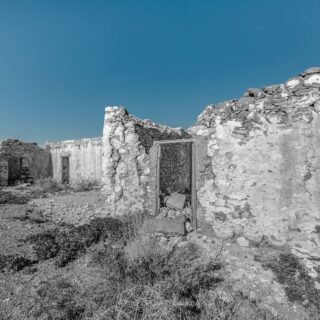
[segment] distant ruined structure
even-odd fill
[[[260,89],[250,89],[239,99],[208,106],[198,118],[197,122],[187,130],[175,129],[155,124],[149,120],[141,120],[131,115],[122,107],[106,107],[103,138],[73,140],[47,144],[41,151],[30,150],[17,154],[5,147],[6,142],[2,142],[0,149],[0,185],[6,185],[9,180],[11,158],[23,159],[28,158],[28,165],[34,178],[41,176],[51,176],[56,180],[73,184],[87,180],[101,183],[106,199],[106,214],[122,215],[131,212],[145,212],[155,215],[169,215],[179,208],[179,200],[186,204],[183,210],[188,209],[194,224],[211,226],[217,237],[226,238],[241,234],[253,242],[261,242],[265,236],[276,244],[289,244],[295,254],[310,261],[320,261],[320,68],[314,67],[283,84],[270,86]],[[43,161],[29,155],[36,153]],[[173,197],[176,201],[165,205]],[[43,164],[49,165],[44,171]],[[46,158],[49,152],[51,161]],[[16,148],[13,143],[12,150]]]
[[[48,177],[52,175],[51,166],[51,157],[49,151],[41,148],[35,143],[27,143],[11,139],[0,141],[0,187],[3,186],[14,185],[18,180],[22,182],[31,182],[41,177]]]

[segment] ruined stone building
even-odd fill
[[[36,179],[42,177],[48,177],[52,175],[51,164],[51,157],[49,151],[41,148],[35,143],[27,143],[16,140],[8,139],[10,140],[0,141],[0,186],[14,185],[17,180],[24,182],[32,182]]]
[[[148,120],[141,120],[131,115],[122,107],[106,107],[103,138],[88,139],[49,143],[37,153],[37,157],[27,156],[28,152],[10,153],[3,144],[0,150],[0,181],[3,186],[14,177],[16,171],[21,172],[26,157],[32,176],[51,175],[55,179],[63,182],[76,183],[83,180],[89,180],[101,183],[106,197],[106,213],[119,215],[137,212],[146,212],[156,215],[164,211],[164,204],[170,195],[183,195],[194,224],[211,226],[218,237],[231,237],[235,234],[240,234],[253,241],[260,242],[265,236],[277,243],[289,243],[297,255],[307,256],[311,259],[320,260],[320,115],[320,68],[311,68],[284,84],[270,86],[260,89],[250,89],[239,99],[208,106],[191,128],[184,130],[158,125]],[[17,159],[19,169],[9,169],[16,166],[11,159]],[[43,169],[45,163],[48,167]]]

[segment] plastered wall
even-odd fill
[[[53,179],[59,182],[62,180],[62,157],[69,157],[69,163],[70,167],[69,170],[70,184],[73,185],[78,184],[84,181],[85,182],[101,183],[102,169],[102,138],[93,138],[91,139],[71,140],[59,142],[50,142],[45,146],[50,150],[53,172]]]

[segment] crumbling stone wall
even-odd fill
[[[1,142],[0,145],[0,186],[6,186],[11,183],[12,185],[17,181],[31,181],[43,177],[48,177],[52,174],[52,169],[50,157],[50,153],[46,150],[40,147],[35,143],[30,143],[22,142],[18,140],[9,139]]]
[[[156,198],[156,176],[157,150],[156,141],[165,140],[171,140],[185,138],[189,136],[185,131],[155,124],[149,120],[141,120],[129,115],[127,111],[122,107],[106,107],[103,137],[103,145],[102,176],[103,190],[106,196],[107,202],[107,209],[109,213],[119,215],[133,213],[141,213],[147,211],[150,213],[154,213]]]
[[[71,140],[59,142],[48,142],[46,146],[50,152],[52,160],[53,174],[53,179],[58,182],[62,182],[62,157],[69,157],[69,170],[70,184],[75,185],[84,182],[101,183],[102,169],[102,138],[92,138],[90,139]]]
[[[220,104],[208,106],[198,118],[198,122],[189,130],[197,141],[197,184],[198,218],[211,226],[219,237],[231,237],[235,234],[242,234],[254,241],[260,241],[264,235],[280,244],[289,243],[296,254],[313,259],[320,259],[319,242],[320,219],[320,68],[310,68],[299,76],[289,80],[285,84],[266,87],[261,89],[249,89],[241,99],[226,101]]]

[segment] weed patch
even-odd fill
[[[77,227],[68,226],[67,230],[62,230],[57,228],[31,236],[25,239],[33,245],[33,249],[39,261],[43,261],[52,258],[57,257],[56,264],[59,267],[65,267],[69,262],[73,261],[89,247],[93,244],[102,241],[109,240],[115,242],[121,240],[125,240],[128,234],[129,234],[130,224],[113,218],[98,218],[93,220],[89,224]]]
[[[12,271],[15,272],[19,271],[27,267],[32,265],[36,262],[34,261],[22,256],[12,255],[6,255],[0,254],[0,272]]]
[[[24,204],[28,203],[29,199],[28,197],[20,195],[15,195],[9,192],[7,192],[0,190],[0,204]]]
[[[315,287],[314,281],[308,274],[305,268],[301,263],[299,259],[292,254],[287,252],[280,252],[279,254],[269,257],[257,256],[254,258],[262,263],[263,267],[271,269],[274,273],[277,279],[277,281],[283,285],[287,296],[290,301],[299,303],[308,308],[314,309],[320,312],[320,292]]]
[[[68,188],[63,184],[55,181],[51,178],[41,178],[37,180],[36,180],[32,187],[31,188],[31,193],[32,197],[37,198],[42,197],[46,194],[51,193],[55,193],[60,191],[64,191]]]
[[[99,185],[95,182],[87,180],[82,180],[81,182],[72,187],[72,189],[76,192],[81,192],[90,191],[99,188]]]

